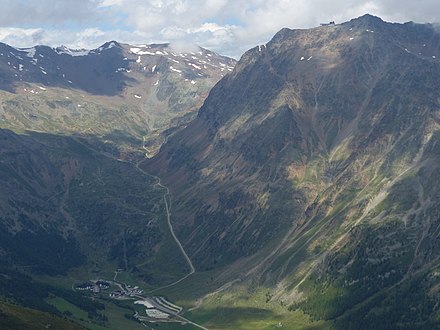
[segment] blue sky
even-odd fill
[[[224,54],[238,58],[244,51],[256,45],[266,43],[279,30],[284,27],[295,28],[306,28],[316,26],[321,22],[333,21],[342,22],[367,13],[379,16],[388,21],[397,22],[414,21],[423,23],[437,21],[440,13],[440,7],[437,0],[422,0],[416,1],[400,0],[330,0],[197,0],[0,0],[0,41],[19,47],[29,47],[39,43],[54,46],[65,45],[72,48],[94,48],[109,40],[114,40],[135,44],[141,43],[168,42],[183,44],[196,44]]]

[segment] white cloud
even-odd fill
[[[17,27],[18,24],[24,25],[45,24],[65,24],[69,22],[86,22],[91,19],[95,20],[104,13],[99,11],[98,6],[99,2],[96,0],[59,0],[55,1],[51,0],[26,0],[22,1],[0,0],[0,21],[3,26],[13,26]]]
[[[203,32],[201,33],[208,32],[214,33],[216,32],[224,30],[228,27],[217,25],[219,24],[213,23],[204,23],[199,27],[195,29],[191,30],[187,30],[190,31],[192,33],[196,33]]]
[[[282,27],[298,28],[314,27],[320,23],[333,20],[340,22],[368,13],[380,16],[385,20],[401,22],[411,20],[419,22],[433,22],[439,17],[440,7],[437,0],[421,0],[417,1],[401,0],[276,0],[84,0],[60,0],[55,2],[51,0],[32,0],[20,1],[0,0],[1,11],[0,18],[4,28],[0,29],[0,40],[19,46],[46,43],[50,45],[65,44],[75,45],[81,47],[93,48],[106,41],[114,39],[123,42],[150,42],[197,43],[203,46],[225,54],[238,56],[250,47],[267,42]],[[68,27],[74,24],[75,30]],[[22,13],[33,13],[28,15]]]
[[[45,33],[43,29],[36,28],[36,29],[11,28],[10,28],[0,28],[0,41],[16,46],[26,47],[31,45],[40,44],[44,44],[44,40],[42,40]]]
[[[112,31],[103,31],[97,28],[88,28],[80,31],[64,30],[25,29],[19,28],[0,28],[0,40],[5,43],[9,44],[16,47],[20,47],[24,48],[36,45],[42,45],[57,46],[64,45],[68,47],[76,49],[81,48],[91,49],[96,48],[108,41],[113,40],[117,40],[123,42],[128,40],[129,43],[137,44],[146,43],[144,36],[136,32],[116,30]]]

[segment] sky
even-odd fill
[[[399,22],[438,23],[440,16],[440,8],[438,0],[334,0],[330,1],[326,0],[0,0],[0,41],[16,47],[29,47],[40,44],[52,46],[64,45],[76,49],[82,48],[93,49],[110,40],[133,44],[143,44],[169,42],[177,47],[198,45],[228,56],[238,58],[249,48],[268,42],[276,32],[285,27],[292,28],[308,28],[317,26],[322,22],[336,21],[340,23],[368,13],[381,17],[384,21]]]

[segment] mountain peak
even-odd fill
[[[365,14],[365,15],[359,17],[351,20],[348,22],[343,24],[348,24],[353,27],[364,28],[368,28],[379,29],[383,26],[390,23],[383,21],[380,17],[369,14]]]
[[[314,300],[313,304],[303,303],[303,310],[321,316],[315,307],[322,304],[323,288],[328,288],[328,277],[341,293],[351,290],[335,314],[333,302],[328,305],[328,318],[345,313],[353,304],[353,298],[360,304],[367,298],[356,295],[375,287],[376,293],[392,285],[396,287],[428,256],[435,256],[428,244],[423,245],[424,252],[419,252],[420,241],[415,238],[414,231],[425,240],[432,219],[424,213],[423,201],[418,203],[417,181],[421,192],[428,192],[430,169],[419,170],[432,156],[428,146],[440,136],[437,123],[438,87],[440,83],[440,35],[425,25],[391,24],[371,15],[365,15],[349,22],[302,30],[282,29],[267,45],[249,50],[238,63],[233,74],[226,77],[213,88],[195,120],[168,140],[156,157],[142,164],[146,170],[159,174],[164,185],[169,183],[175,204],[173,212],[180,225],[179,236],[199,269],[209,269],[223,266],[226,261],[251,260],[250,255],[254,255],[255,265],[245,276],[261,278],[264,285],[272,285],[275,278],[285,278],[286,290],[285,299],[302,296]],[[401,273],[392,280],[379,285],[377,279],[385,276],[378,264]],[[394,247],[400,243],[401,253],[412,250],[405,264]],[[393,235],[397,240],[384,240],[381,247],[373,237]],[[260,251],[267,251],[268,265],[260,262]],[[421,206],[420,218],[413,216],[414,208]],[[299,270],[308,275],[291,279]],[[209,228],[210,240],[205,239],[207,232],[200,228]],[[427,223],[425,233],[419,223]],[[348,281],[353,281],[353,289],[348,289]],[[299,306],[292,300],[294,311]],[[434,234],[427,241],[435,241]],[[360,256],[353,264],[353,256]]]
[[[367,13],[357,18],[351,20],[354,21],[360,21],[371,22],[382,23],[384,22],[380,17],[373,15]]]
[[[96,49],[96,51],[100,52],[104,50],[107,50],[113,48],[124,48],[116,41],[112,40],[112,41],[107,42],[103,44],[103,45]]]

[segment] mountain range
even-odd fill
[[[107,141],[110,148],[116,148],[122,153],[130,152],[133,145],[138,145],[143,138],[151,156],[175,128],[184,125],[191,120],[212,86],[235,65],[235,60],[217,54],[201,48],[191,49],[187,51],[175,50],[168,44],[138,45],[121,44],[111,40],[95,50],[72,50],[65,47],[54,48],[43,46],[21,49],[14,48],[0,43],[0,60],[1,118],[3,123],[2,127],[18,130],[31,130],[52,133],[89,135]]]
[[[438,326],[438,247],[438,224],[439,204],[437,196],[438,166],[437,148],[439,135],[440,37],[434,26],[411,23],[391,24],[369,14],[346,23],[305,30],[282,29],[267,45],[255,47],[244,54],[231,74],[222,79],[211,91],[196,119],[170,139],[154,159],[144,161],[142,168],[161,177],[173,194],[176,230],[197,268],[201,270],[216,270],[219,291],[204,300],[207,305],[227,306],[242,298],[258,300],[265,293],[266,301],[308,314],[315,320],[329,320],[337,329],[406,328],[430,328]]]
[[[60,316],[69,316],[79,325],[113,328],[142,327],[130,318],[135,311],[127,304],[71,293],[72,281],[123,275],[125,281],[162,295],[184,307],[184,316],[196,323],[184,325],[215,329],[432,329],[440,327],[439,199],[440,81],[440,35],[433,24],[392,24],[368,14],[348,22],[301,30],[282,29],[266,44],[249,49],[237,63],[202,48],[184,53],[173,50],[172,45],[124,45],[113,41],[91,51],[39,46],[23,50],[0,44],[1,185],[0,202],[2,221],[0,294],[3,300]],[[4,305],[9,321],[26,312],[18,306]],[[172,323],[148,323],[152,328],[171,329],[183,327]]]

